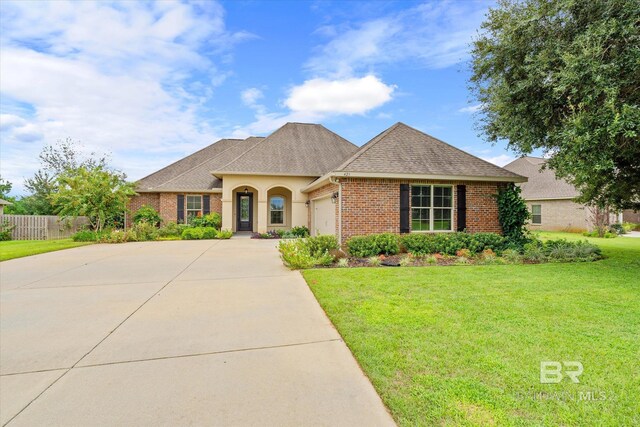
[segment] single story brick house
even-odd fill
[[[553,170],[543,167],[546,163],[545,159],[536,157],[524,156],[504,166],[504,168],[514,173],[527,177],[528,181],[521,184],[522,196],[525,200],[531,214],[531,218],[528,225],[529,229],[535,230],[558,231],[584,231],[594,229],[593,213],[590,207],[573,201],[579,194],[578,190],[565,180],[557,178]],[[615,223],[618,219],[612,212],[609,216],[609,223]]]
[[[138,195],[131,200],[130,208],[133,213],[144,204],[154,207],[165,221],[185,222],[191,217],[218,211],[222,216],[222,228],[235,231],[265,231],[305,225],[315,234],[335,234],[342,242],[352,236],[372,233],[445,232],[464,230],[471,232],[500,232],[495,194],[500,186],[512,182],[525,182],[526,178],[480,159],[402,123],[396,123],[360,148],[319,124],[287,123],[267,137],[250,137],[246,139],[223,139],[138,181],[137,188]]]

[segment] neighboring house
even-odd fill
[[[236,231],[265,231],[305,225],[315,234],[335,234],[341,242],[352,236],[372,233],[441,232],[464,230],[472,232],[500,232],[495,194],[500,186],[510,182],[525,182],[526,178],[475,157],[402,123],[395,124],[360,148],[318,124],[288,123],[265,138],[223,139],[138,181],[137,186],[138,196],[132,199],[130,206],[132,213],[144,204],[154,206],[165,221],[185,222],[191,216],[219,212],[222,216],[222,227]]]
[[[0,199],[0,214],[1,216],[4,212],[4,207],[8,205],[12,205],[12,203],[3,199]]]
[[[558,179],[553,171],[549,168],[540,169],[546,164],[546,159],[524,156],[504,166],[505,169],[528,178],[527,182],[520,184],[522,191],[522,196],[526,202],[531,214],[529,229],[555,231],[584,231],[593,229],[594,213],[591,208],[583,204],[576,203],[574,200],[579,194],[575,187],[562,179]],[[617,222],[615,214],[609,214],[609,223]]]

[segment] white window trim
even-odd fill
[[[542,205],[540,204],[532,204],[531,207],[531,224],[534,225],[542,225]],[[540,208],[540,212],[538,215],[540,218],[540,222],[534,222],[533,217],[534,217],[533,208],[534,206],[538,206]]]
[[[409,196],[410,200],[410,217],[411,233],[449,233],[454,232],[454,217],[455,195],[453,185],[433,184],[411,184],[411,187],[419,187],[430,186],[431,195],[430,196],[431,206],[427,208],[419,208],[422,209],[429,209],[430,212],[429,225],[430,230],[413,230],[412,223],[412,208],[413,210],[411,191]],[[451,228],[448,230],[433,230],[434,214],[434,209],[451,209]],[[436,187],[451,188],[452,205],[450,208],[442,207],[433,207],[434,197],[434,188]]]
[[[200,212],[200,216],[203,216],[203,199],[202,195],[194,194],[188,194],[186,195],[185,196],[185,204],[184,208],[185,212],[185,220],[188,220],[189,216],[189,212]],[[188,198],[190,197],[199,197],[200,199],[200,209],[188,209]],[[197,213],[196,216],[197,218]]]
[[[268,225],[271,226],[286,226],[286,208],[287,198],[282,195],[274,194],[268,197]],[[271,212],[275,210],[271,210],[271,199],[274,197],[279,197],[283,199],[283,203],[282,216],[283,220],[282,223],[272,223],[271,220]],[[276,210],[274,211],[278,212],[281,210]]]

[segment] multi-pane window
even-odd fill
[[[285,210],[284,212],[285,205],[285,201],[284,197],[280,196],[271,196],[269,205],[270,215],[270,224],[275,225],[284,225],[285,221]]]
[[[532,224],[541,224],[542,213],[541,212],[541,205],[533,205],[531,206],[532,210]]]
[[[411,219],[412,231],[452,231],[453,192],[452,186],[418,185],[411,186]]]
[[[194,217],[198,217],[202,216],[202,195],[186,195],[186,212],[187,220]]]

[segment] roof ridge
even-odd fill
[[[255,144],[249,149],[243,152],[236,157],[230,161],[223,165],[218,168],[220,170],[225,170],[223,169],[236,161],[254,149],[265,141],[275,133],[279,130],[286,125],[287,124],[285,124],[272,133],[266,137],[257,137],[262,139],[261,140]],[[251,138],[252,137],[248,137],[247,139]]]
[[[226,152],[234,147],[238,144],[232,144],[231,146],[225,149],[213,157],[207,159],[197,164],[191,168],[186,170],[172,178],[157,186],[158,187],[165,185],[181,177],[187,173],[190,172],[206,163],[219,157]],[[228,140],[241,142],[247,139],[232,139],[224,138]],[[195,154],[198,152],[194,153]]]
[[[372,147],[382,140],[391,130],[404,123],[398,122],[386,129],[381,132],[359,148],[359,150],[343,163],[334,170],[339,171],[347,167]]]
[[[233,140],[242,141],[242,139],[232,138],[222,138],[190,154],[175,161],[164,167],[145,176],[137,180],[136,182],[139,182],[156,174],[182,161],[203,151],[220,142],[224,140]]]
[[[328,132],[338,137],[338,138],[347,142],[353,146],[357,148],[359,148],[357,145],[338,134],[329,129],[322,124],[318,123],[320,124],[313,124],[314,126],[318,126],[322,128]]]

